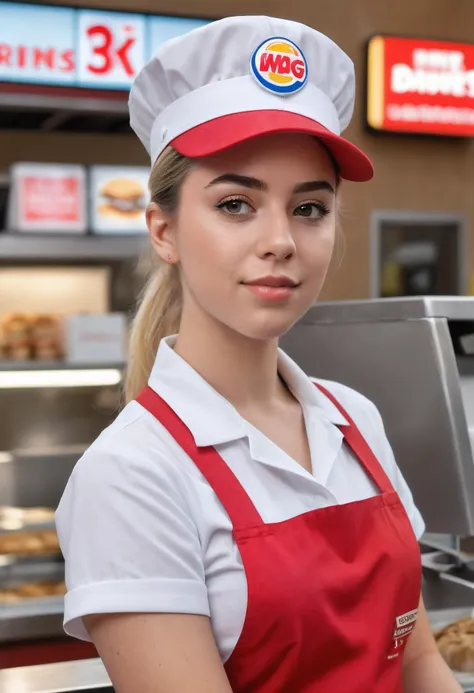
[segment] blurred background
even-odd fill
[[[400,0],[396,3],[294,0],[290,5],[279,0],[133,0],[76,0],[73,8],[65,3],[27,4],[0,1],[0,668],[94,656],[95,650],[61,636],[63,567],[54,531],[53,512],[72,468],[81,453],[118,412],[126,351],[127,325],[140,285],[139,257],[147,244],[144,211],[147,201],[148,156],[128,125],[127,101],[130,84],[140,67],[165,40],[220,17],[238,14],[267,14],[302,21],[330,36],[354,59],[358,84],[355,115],[346,135],[373,159],[377,176],[369,185],[343,185],[344,252],[336,256],[322,298],[341,303],[355,299],[378,307],[377,299],[392,299],[402,308],[390,318],[446,320],[449,357],[456,366],[463,347],[462,393],[457,399],[468,435],[467,409],[474,396],[471,362],[463,358],[474,353],[473,342],[454,340],[474,332],[474,310],[442,306],[404,314],[405,297],[468,297],[474,294],[474,4],[469,0]],[[429,526],[448,547],[460,549],[456,536],[474,534],[474,507],[466,501],[464,522],[430,522]],[[469,447],[466,479],[458,476],[456,488],[464,498],[474,489],[474,467]],[[289,346],[303,363],[308,354],[298,350],[308,337],[300,333]],[[382,308],[373,320],[387,318]],[[441,414],[445,422],[452,412]]]

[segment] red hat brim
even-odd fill
[[[367,155],[347,140],[333,133],[319,123],[307,117],[293,112],[278,110],[262,110],[228,114],[200,124],[177,137],[169,144],[181,154],[190,158],[205,157],[222,151],[252,138],[267,134],[282,132],[292,132],[313,135],[321,141],[331,153],[338,166],[338,172],[342,179],[357,182],[364,182],[370,180],[374,174],[373,164]]]

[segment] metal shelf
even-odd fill
[[[0,113],[0,129],[17,130],[30,130],[52,132],[92,132],[96,133],[131,134],[127,102],[128,93],[122,91],[118,92],[37,85],[2,83],[0,87],[2,106]]]
[[[137,258],[148,245],[148,234],[127,236],[117,235],[112,236],[72,235],[62,235],[58,234],[41,235],[0,232],[0,262],[25,261],[62,261],[75,262],[88,261],[105,262],[115,260],[125,260]]]
[[[67,370],[71,371],[80,370],[122,370],[126,365],[122,363],[103,363],[99,364],[93,363],[79,364],[60,361],[38,361],[32,360],[30,361],[0,360],[0,371],[34,371]]]

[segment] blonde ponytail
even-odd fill
[[[152,250],[151,256],[146,263],[146,280],[144,288],[139,298],[138,307],[132,326],[130,338],[129,355],[125,386],[125,398],[127,402],[132,401],[147,383],[161,339],[178,331],[181,315],[182,301],[181,286],[178,267],[162,262]],[[150,175],[149,186],[152,201],[159,205],[163,211],[170,214],[175,213],[178,206],[181,186],[191,166],[191,162],[170,147],[165,150],[156,163]]]

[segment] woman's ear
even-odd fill
[[[164,212],[160,206],[153,202],[148,205],[146,212],[146,222],[149,230],[151,241],[155,251],[164,262],[174,264],[179,261],[176,244],[172,218]]]

